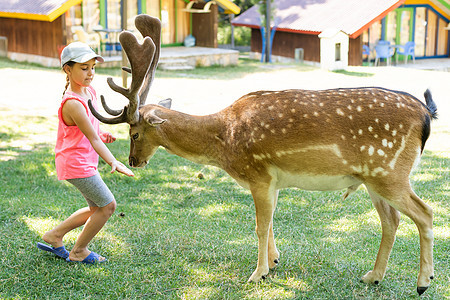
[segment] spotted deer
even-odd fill
[[[127,97],[130,103],[121,110],[111,110],[101,96],[105,111],[114,116],[110,118],[103,117],[89,104],[93,114],[102,122],[112,124],[129,123],[131,141],[129,163],[131,167],[144,167],[160,145],[172,153],[197,163],[212,165],[223,169],[243,187],[251,191],[256,209],[256,232],[258,239],[258,259],[256,269],[248,280],[256,282],[268,275],[269,270],[278,264],[280,255],[275,244],[273,229],[273,217],[280,189],[294,187],[309,190],[325,191],[347,189],[344,198],[348,196],[362,184],[366,187],[381,220],[382,238],[374,268],[362,277],[362,282],[378,284],[384,277],[388,260],[395,238],[401,212],[411,218],[417,225],[420,237],[420,267],[416,289],[420,295],[427,289],[433,276],[433,253],[432,209],[417,196],[411,188],[409,178],[412,169],[420,157],[430,133],[430,123],[437,115],[437,110],[429,91],[425,92],[426,105],[408,93],[379,88],[356,88],[321,90],[301,90],[261,91],[249,93],[218,113],[202,116],[194,116],[171,110],[171,100],[165,100],[157,104],[144,104],[159,60],[161,24],[159,20],[146,15],[136,17],[136,26],[145,38],[140,44],[133,34],[125,31],[120,34],[120,42],[130,61],[132,78],[131,86],[127,89],[117,86],[109,77],[108,82],[111,88]]]

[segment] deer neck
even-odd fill
[[[219,166],[219,159],[222,152],[220,140],[219,140],[221,124],[217,115],[197,116],[190,115],[174,111],[168,111],[159,116],[167,121],[159,127],[159,135],[161,139],[161,145],[169,152],[197,163]]]

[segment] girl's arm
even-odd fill
[[[115,158],[110,151],[103,142],[100,137],[96,132],[89,119],[86,113],[85,107],[77,100],[67,100],[63,107],[62,111],[63,119],[67,125],[76,125],[89,140],[94,149],[102,159],[112,167],[111,173],[117,170],[119,172],[128,176],[134,176],[133,172],[130,170],[123,164],[115,159]]]

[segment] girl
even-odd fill
[[[80,42],[74,42],[65,47],[61,54],[61,64],[64,71],[67,75],[67,82],[58,114],[59,123],[55,151],[56,156],[55,161],[58,179],[67,181],[75,186],[83,195],[87,201],[89,206],[78,210],[56,227],[43,235],[43,240],[52,246],[41,243],[37,245],[39,249],[50,252],[69,261],[79,261],[92,264],[106,261],[106,258],[88,250],[88,244],[100,230],[115,211],[116,203],[114,197],[99,175],[97,169],[99,156],[112,167],[111,172],[117,171],[128,176],[135,176],[125,165],[116,160],[104,143],[111,143],[116,139],[109,133],[102,133],[99,128],[99,122],[92,114],[88,108],[87,102],[90,98],[95,105],[97,99],[95,91],[90,85],[94,76],[96,61],[103,62],[103,58],[95,53],[88,45]],[[83,225],[85,225],[70,253],[63,247],[63,237],[70,231]]]

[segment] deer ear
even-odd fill
[[[171,98],[167,98],[167,99],[159,101],[158,104],[159,105],[164,107],[168,109],[170,109],[171,108],[172,100]]]
[[[154,110],[151,110],[145,113],[144,113],[143,117],[146,122],[153,126],[156,126],[164,123],[166,120],[159,117],[154,113]]]

